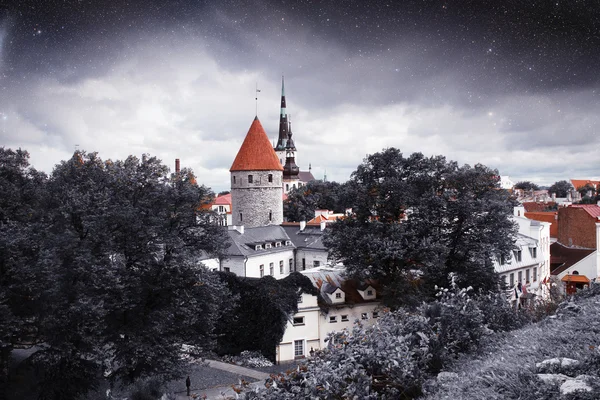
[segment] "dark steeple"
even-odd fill
[[[279,132],[278,141],[275,147],[275,151],[284,151],[286,148],[286,144],[288,136],[288,120],[286,110],[286,103],[284,87],[284,78],[282,75],[282,82],[281,105],[280,117]]]
[[[286,147],[285,146],[286,154],[286,161],[283,172],[284,179],[287,178],[297,179],[299,174],[299,168],[295,162],[295,153],[296,149],[292,136],[291,121],[289,121],[288,126],[288,133]]]

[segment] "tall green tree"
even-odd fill
[[[507,255],[512,248],[515,233],[513,224],[509,217],[512,213],[512,205],[506,192],[499,189],[497,172],[481,165],[461,167],[441,156],[428,158],[417,152],[406,158],[397,149],[391,148],[367,157],[352,175],[355,202],[352,216],[333,224],[324,241],[334,258],[343,261],[350,274],[360,278],[380,279],[386,286],[385,300],[391,307],[418,301],[424,296],[432,296],[435,285],[447,288],[449,273],[454,272],[458,283],[463,286],[472,286],[479,289],[491,289],[497,287],[497,278],[493,268],[492,258],[499,255]]]
[[[23,266],[36,262],[38,254],[38,241],[41,230],[39,229],[42,218],[41,205],[44,195],[46,176],[29,166],[29,153],[20,149],[15,151],[1,147],[0,152],[0,322],[0,383],[0,398],[7,398],[9,365],[9,358],[13,347],[29,340],[29,336],[35,333],[35,326],[32,322],[33,310],[31,298],[36,294],[34,283],[28,275],[22,273]]]
[[[557,198],[558,197],[563,198],[567,197],[567,195],[569,191],[573,190],[573,187],[571,183],[565,180],[561,180],[556,182],[550,186],[548,190],[550,194],[551,193],[555,193]]]
[[[294,189],[288,193],[288,197],[284,204],[284,216],[287,220],[292,222],[307,221],[313,218],[315,210],[320,209],[325,209],[340,213],[345,211],[351,203],[345,184],[340,184],[336,182],[331,182],[316,180],[309,182],[303,186]]]
[[[223,248],[224,232],[210,223],[208,215],[199,210],[199,205],[212,195],[207,188],[197,185],[191,171],[184,170],[176,176],[170,176],[166,167],[153,157],[129,157],[124,161],[104,162],[94,153],[77,152],[71,159],[56,166],[48,182],[44,207],[45,229],[40,239],[38,262],[23,266],[21,272],[38,286],[36,316],[39,341],[44,343],[30,360],[41,373],[40,398],[69,399],[84,395],[97,384],[102,373],[112,381],[131,382],[140,377],[160,374],[166,380],[182,373],[183,363],[179,355],[183,343],[210,350],[214,343],[214,325],[227,292],[216,276],[198,265],[198,256],[203,252],[219,254]]]

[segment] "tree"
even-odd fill
[[[298,299],[301,293],[318,294],[316,289],[307,277],[297,272],[292,273],[284,279],[276,280],[271,276],[267,276],[260,279],[239,277],[232,273],[220,272],[219,277],[233,295],[234,303],[227,313],[223,314],[219,320],[217,329],[219,333],[217,351],[220,355],[227,354],[235,355],[245,350],[258,351],[271,360],[276,361],[276,347],[281,341],[288,322],[294,314],[298,312]]]
[[[352,216],[333,224],[324,241],[334,259],[343,261],[349,273],[358,278],[374,278],[386,283],[384,297],[387,304],[393,307],[408,303],[418,303],[423,296],[433,296],[435,286],[448,286],[448,273],[455,273],[458,284],[479,289],[496,289],[497,277],[493,267],[492,257],[509,254],[513,245],[515,229],[509,217],[512,213],[512,205],[506,192],[498,188],[498,173],[482,165],[460,167],[454,162],[449,162],[442,156],[427,158],[418,152],[406,158],[396,149],[392,148],[367,157],[352,175],[355,202]]]
[[[515,190],[516,189],[521,189],[526,191],[535,190],[539,190],[539,186],[529,181],[521,181],[514,185]]]
[[[197,185],[190,170],[170,178],[167,167],[154,157],[143,156],[141,160],[130,156],[125,161],[104,162],[94,153],[76,152],[71,159],[56,166],[49,180],[44,212],[47,226],[40,240],[38,262],[24,266],[20,272],[36,283],[36,319],[39,341],[44,344],[30,359],[42,372],[40,398],[69,399],[84,395],[95,386],[102,374],[114,381],[131,382],[139,378],[159,374],[165,379],[180,376],[184,365],[179,355],[182,344],[191,344],[203,349],[211,349],[214,343],[214,326],[227,292],[216,276],[197,264],[200,252],[221,253],[225,241],[224,231],[210,223],[209,215],[198,207],[212,196],[208,189]]]
[[[548,188],[549,193],[555,193],[556,197],[563,198],[567,197],[568,191],[569,193],[572,189],[573,191],[573,186],[569,182],[565,180],[560,180],[562,181],[558,181],[551,185],[549,189]]]
[[[13,346],[23,342],[34,327],[31,323],[32,309],[31,296],[34,292],[32,282],[28,282],[28,276],[20,273],[22,266],[35,262],[37,257],[37,239],[39,235],[39,223],[42,217],[40,210],[47,176],[28,166],[29,153],[20,149],[15,151],[1,147],[0,152],[0,322],[0,382],[0,398],[6,398],[8,385],[9,359]]]
[[[336,182],[330,182],[315,180],[307,183],[306,185],[298,187],[289,192],[287,200],[284,203],[284,216],[289,221],[307,221],[315,217],[314,211],[318,209],[324,209],[342,213],[346,208],[350,207],[351,201],[347,196],[347,192],[344,184],[340,184]]]

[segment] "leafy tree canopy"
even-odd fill
[[[68,399],[83,395],[96,384],[103,374],[113,380],[132,381],[140,377],[161,374],[165,379],[177,376],[182,372],[183,363],[179,356],[181,344],[186,343],[210,350],[214,342],[214,327],[227,292],[216,276],[198,265],[197,257],[202,252],[219,254],[223,249],[224,231],[210,223],[208,214],[199,210],[199,205],[209,199],[211,194],[207,188],[197,185],[190,170],[176,176],[169,176],[167,167],[154,157],[143,156],[141,160],[131,156],[122,161],[102,161],[96,153],[76,152],[72,158],[58,165],[43,186],[43,195],[34,229],[28,231],[27,224],[21,223],[18,233],[34,244],[27,255],[29,261],[15,270],[14,292],[27,294],[25,302],[33,314],[27,319],[35,324],[28,338],[42,345],[30,360],[42,372],[40,392],[42,398]],[[36,178],[25,175],[21,166],[21,179],[33,186]],[[12,204],[7,192],[2,191],[0,203]]]
[[[221,354],[237,354],[244,350],[253,350],[261,352],[264,356],[274,361],[276,346],[280,343],[289,320],[298,310],[298,299],[301,293],[318,294],[316,289],[307,277],[297,272],[292,273],[284,279],[276,280],[270,275],[260,279],[240,277],[232,273],[218,272],[220,279],[227,287],[236,301],[228,313],[224,314],[217,325],[219,334],[217,351]]]
[[[561,180],[556,182],[550,186],[548,190],[550,194],[551,193],[555,193],[556,197],[563,198],[567,197],[568,192],[574,189],[571,183],[565,180]]]
[[[288,193],[288,197],[284,204],[284,215],[287,220],[292,222],[307,221],[313,218],[315,210],[320,209],[325,209],[340,213],[344,212],[346,208],[350,207],[352,202],[350,198],[346,184],[341,184],[334,182],[316,180],[307,183],[306,185],[296,188]]]
[[[449,273],[455,273],[459,284],[480,289],[497,289],[497,279],[491,257],[510,254],[514,242],[515,228],[510,218],[513,206],[506,192],[498,188],[498,172],[481,165],[461,166],[440,156],[427,158],[419,152],[405,158],[398,149],[391,148],[367,157],[352,175],[349,186],[353,191],[353,215],[332,225],[324,241],[334,259],[343,261],[349,273],[357,278],[374,278],[386,283],[385,301],[391,306],[421,301],[422,296],[433,296],[435,285],[447,286]]]
[[[536,184],[529,181],[521,181],[514,185],[515,190],[516,189],[520,189],[528,191],[531,190],[539,190],[539,188]]]

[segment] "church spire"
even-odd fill
[[[278,140],[277,144],[275,148],[276,151],[285,151],[288,135],[288,119],[286,111],[286,103],[284,85],[284,78],[282,75],[282,82],[281,103],[280,116],[279,133]]]

